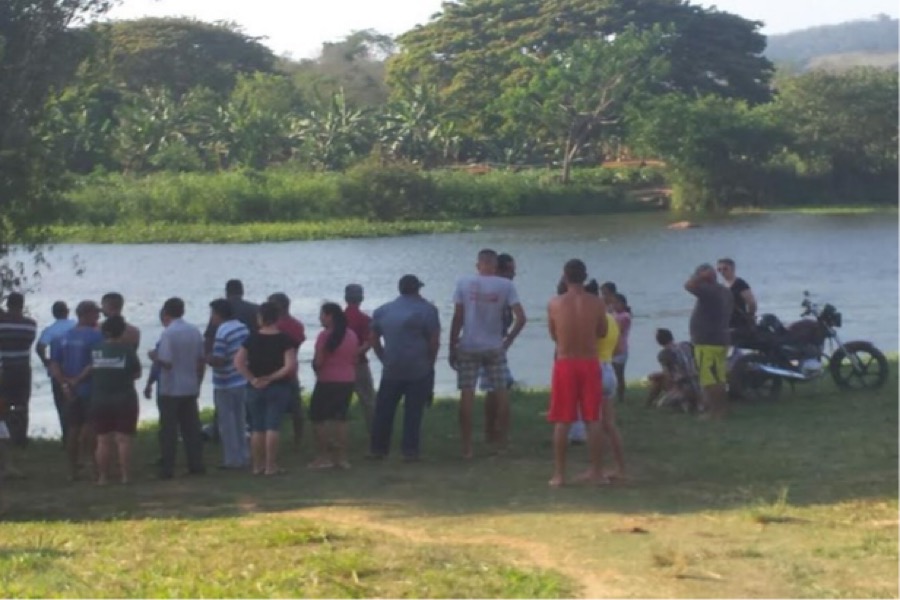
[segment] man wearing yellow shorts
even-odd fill
[[[703,408],[712,418],[723,418],[726,412],[726,389],[727,349],[730,343],[729,324],[733,308],[733,299],[730,290],[717,282],[716,271],[710,264],[701,264],[684,286],[686,290],[697,298],[690,320],[690,335],[694,350],[700,384],[703,389]]]

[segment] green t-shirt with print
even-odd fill
[[[91,407],[107,406],[135,400],[135,378],[140,372],[140,364],[136,352],[132,346],[106,341],[92,351],[92,371],[91,375],[92,383]]]

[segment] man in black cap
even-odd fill
[[[376,400],[371,439],[371,457],[381,459],[389,453],[391,436],[395,413],[400,399],[404,399],[403,433],[401,451],[406,461],[418,461],[420,450],[420,428],[424,409],[431,397],[434,383],[434,367],[440,343],[440,322],[437,308],[419,295],[423,283],[414,275],[404,275],[399,282],[399,297],[374,311],[371,332],[371,346],[384,367]]]

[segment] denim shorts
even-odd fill
[[[250,427],[252,432],[280,431],[282,418],[289,408],[292,401],[293,390],[289,382],[281,381],[271,384],[263,389],[257,389],[248,385],[247,403],[250,420]]]

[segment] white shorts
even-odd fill
[[[0,421],[0,440],[6,440],[10,439],[10,434],[5,421]]]
[[[602,392],[604,401],[612,400],[616,392],[618,380],[612,363],[607,363],[601,363],[602,383]]]

